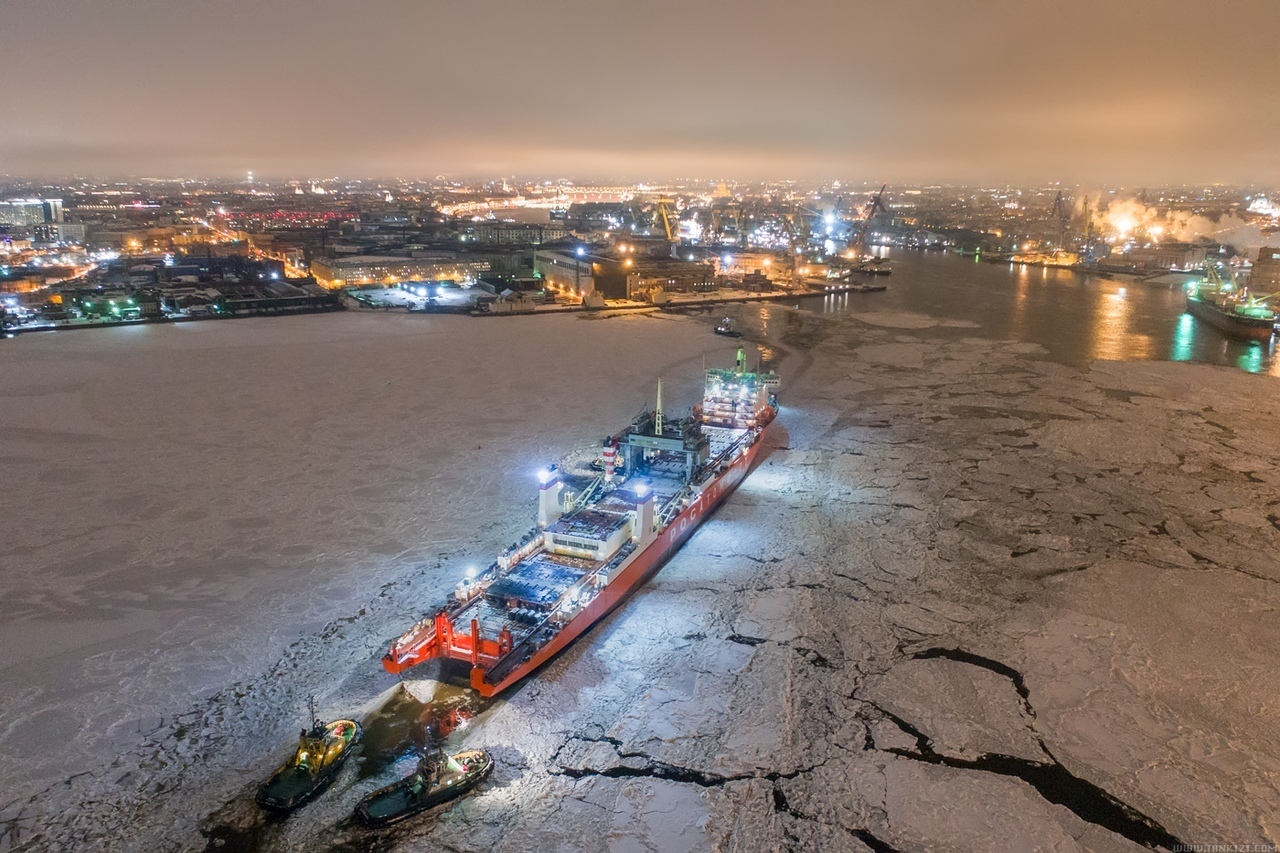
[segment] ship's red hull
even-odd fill
[[[736,488],[750,471],[763,444],[762,436],[695,500],[666,527],[643,552],[639,553],[619,575],[609,583],[583,611],[561,629],[552,641],[501,678],[496,684],[486,680],[484,668],[477,666],[471,669],[471,686],[484,696],[489,697],[499,694],[548,662],[576,639],[620,605],[661,568],[674,552],[678,550],[697,528]]]
[[[664,565],[670,557],[736,488],[752,469],[764,442],[763,430],[756,440],[714,480],[641,551],[572,619],[561,627],[552,639],[522,662],[513,666],[483,666],[481,660],[500,657],[499,649],[493,641],[475,637],[476,651],[472,655],[471,686],[483,696],[492,697],[506,690],[551,660],[579,637],[626,600]],[[435,639],[411,651],[407,650],[383,658],[383,665],[389,671],[397,674],[432,657],[457,655],[439,653],[442,645],[456,651],[473,639],[462,633],[454,633],[446,618],[433,632]],[[488,679],[490,669],[497,669],[500,673],[494,682]]]

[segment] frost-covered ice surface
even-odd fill
[[[1277,581],[1280,419],[1276,380],[1211,367],[1105,362],[1083,371],[1049,362],[1034,345],[994,342],[925,317],[871,315],[868,322],[767,307],[742,311],[741,326],[784,354],[783,410],[764,463],[644,591],[531,681],[491,707],[454,741],[491,749],[500,765],[481,791],[439,814],[371,835],[347,825],[354,799],[406,771],[402,762],[363,777],[352,766],[329,793],[284,822],[262,822],[246,798],[286,750],[312,691],[325,715],[379,707],[398,689],[376,664],[384,642],[445,593],[468,560],[481,561],[530,525],[533,470],[632,415],[660,373],[678,401],[696,394],[703,350],[724,350],[698,321],[663,317],[462,319],[354,315],[209,324],[21,340],[4,351],[0,414],[8,490],[0,604],[0,781],[8,846],[202,848],[210,835],[232,849],[677,850],[1120,850],[1185,843],[1280,843]]]

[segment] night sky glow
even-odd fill
[[[8,104],[0,129],[0,174],[57,176],[70,174],[324,176],[540,175],[606,179],[699,176],[745,179],[855,176],[893,181],[1116,180],[1134,183],[1280,181],[1280,112],[1273,108],[1280,68],[1273,58],[1280,8],[1273,0],[1207,3],[1184,0],[933,2],[657,0],[513,0],[336,2],[332,0],[7,0],[2,11]]]

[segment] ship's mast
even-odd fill
[[[659,376],[657,386],[657,395],[655,411],[655,418],[654,427],[656,436],[661,436],[663,433],[663,415],[662,392],[662,380]]]

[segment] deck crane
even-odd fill
[[[1241,287],[1232,268],[1226,265],[1220,265],[1219,261],[1208,259],[1205,264],[1205,277],[1201,282],[1192,286],[1193,292],[1201,286],[1211,287],[1214,295],[1237,301],[1251,308],[1260,307],[1280,295],[1280,293],[1257,295],[1250,293],[1247,286]]]

